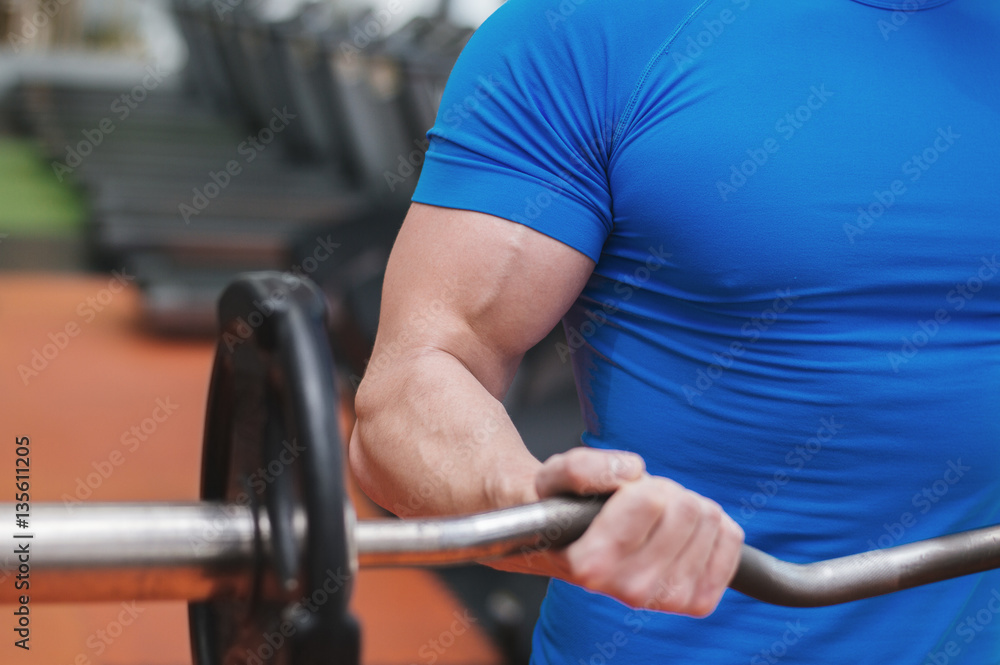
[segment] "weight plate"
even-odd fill
[[[359,628],[347,610],[356,558],[352,547],[353,515],[344,485],[344,461],[337,417],[338,404],[329,339],[326,300],[313,283],[284,273],[244,274],[227,289],[219,301],[220,334],[209,394],[202,464],[201,495],[204,500],[251,506],[257,518],[257,564],[252,579],[233,579],[229,593],[206,602],[189,604],[189,614],[194,665],[353,665],[359,661]],[[210,541],[213,533],[206,533],[196,548]]]

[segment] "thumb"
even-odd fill
[[[623,484],[641,478],[645,472],[645,465],[643,459],[635,453],[584,448],[575,448],[563,453],[557,454],[546,460],[536,476],[535,482],[536,490],[540,498],[567,493],[584,495],[589,494],[606,494],[614,492]]]

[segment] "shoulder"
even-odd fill
[[[616,116],[649,65],[672,35],[706,5],[732,2],[724,0],[507,0],[480,28],[471,39],[454,72],[454,80],[473,82],[491,74],[515,84],[522,94],[578,100],[582,95],[594,106],[602,109],[606,119]]]

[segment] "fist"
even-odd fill
[[[612,494],[585,534],[562,551],[553,553],[560,578],[613,597],[632,606],[702,617],[713,612],[736,571],[744,536],[742,529],[717,504],[668,479],[649,475],[641,458],[633,453],[577,448],[547,459],[535,477],[535,490],[540,498],[561,494]]]

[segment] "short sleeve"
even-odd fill
[[[608,100],[608,42],[601,16],[612,3],[596,2],[586,3],[510,0],[489,18],[473,36],[457,62],[445,90],[435,125],[428,134],[430,144],[413,201],[426,204],[481,212],[523,224],[560,241],[597,261],[612,226],[611,199],[607,176],[608,148],[613,130]]]

